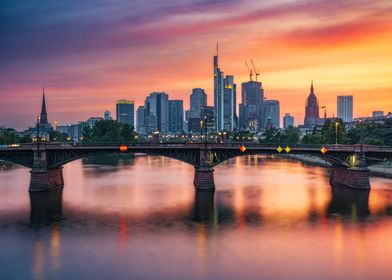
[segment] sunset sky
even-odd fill
[[[160,1],[156,0],[76,1],[54,1],[0,0],[0,125],[22,129],[33,125],[35,116],[39,113],[42,85],[46,88],[49,121],[58,120],[60,124],[74,123],[92,116],[103,116],[104,110],[110,110],[115,117],[115,102],[118,98],[135,100],[136,108],[143,103],[146,96],[153,91],[164,91],[173,99],[183,99],[186,110],[189,106],[189,98],[192,88],[201,87],[207,91],[209,105],[213,105],[213,74],[212,59],[219,41],[220,66],[224,73],[234,75],[237,86],[237,102],[241,101],[241,83],[249,79],[244,61],[252,58],[261,73],[261,79],[267,98],[280,100],[282,117],[286,112],[293,113],[296,124],[303,123],[305,100],[309,92],[310,80],[314,80],[315,91],[321,106],[326,105],[328,115],[336,114],[336,95],[354,94],[354,116],[370,115],[373,110],[392,111],[392,1],[332,0],[307,1],[279,0],[180,0]]]

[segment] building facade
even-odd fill
[[[242,83],[241,102],[239,106],[239,126],[241,130],[248,130],[255,131],[263,129],[263,112],[264,92],[261,82],[253,81],[247,81],[249,82]]]
[[[162,134],[165,134],[169,132],[169,106],[168,95],[163,92],[153,92],[147,97],[145,102],[145,106],[144,106],[147,111],[146,122],[149,131],[153,128],[154,132],[158,132]]]
[[[337,114],[338,118],[343,120],[343,122],[351,122],[353,119],[353,96],[338,96],[337,99]]]
[[[130,126],[134,127],[134,101],[128,100],[118,100],[116,104],[116,121],[119,123],[129,124]]]
[[[310,93],[307,99],[305,110],[305,115],[304,124],[305,126],[310,127],[317,125],[319,120],[319,104],[316,96],[314,92],[313,81],[311,83]]]
[[[224,74],[220,69],[218,63],[218,49],[217,47],[217,52],[215,56],[213,57],[214,83],[214,119],[215,125],[214,123],[215,130],[216,132],[224,130]]]
[[[264,128],[280,128],[280,105],[278,100],[266,100],[264,103]]]
[[[169,131],[170,133],[179,134],[183,132],[184,115],[183,106],[183,101],[181,100],[169,100]]]
[[[224,82],[224,97],[223,110],[224,124],[223,129],[229,131],[233,131],[236,127],[237,129],[237,122],[236,99],[236,85],[234,82],[234,76],[230,75],[229,75],[225,77]]]
[[[290,127],[294,127],[294,117],[289,114],[291,113],[286,113],[283,118],[283,128],[285,128],[286,129]]]
[[[193,112],[189,113],[195,117],[200,117],[200,113],[203,106],[207,106],[207,95],[204,90],[205,89],[199,88],[194,88],[193,90],[192,88],[192,93],[190,96],[190,110]]]

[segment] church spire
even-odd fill
[[[312,95],[316,95],[314,93],[313,80],[312,78],[311,82],[311,86],[310,93]]]
[[[45,96],[45,88],[43,87],[42,103],[41,108],[40,120],[40,124],[47,124],[48,122],[46,109]]]

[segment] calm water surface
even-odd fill
[[[29,170],[21,167],[0,170],[0,279],[392,279],[392,180],[371,178],[372,188],[370,192],[330,187],[328,179],[328,169],[304,165],[298,162],[279,159],[267,159],[261,156],[247,156],[234,159],[215,168],[216,191],[214,196],[207,193],[195,194],[193,183],[194,168],[182,162],[160,157],[139,157],[128,160],[79,160],[66,165],[64,171],[65,186],[63,192],[28,195]]]

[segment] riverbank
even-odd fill
[[[325,167],[331,167],[332,165],[328,162],[316,156],[306,155],[282,155],[282,157],[287,158],[294,159],[302,162],[307,164],[320,166]],[[370,176],[382,177],[387,178],[391,178],[392,180],[392,167],[390,166],[386,166],[383,164],[376,164],[368,167],[370,171]]]

